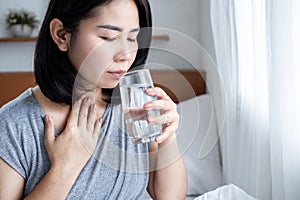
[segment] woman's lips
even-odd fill
[[[111,75],[114,79],[118,80],[127,72],[123,70],[119,70],[117,71],[108,71],[109,75],[110,73]]]

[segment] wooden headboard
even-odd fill
[[[151,73],[155,86],[158,86],[164,89],[173,100],[173,101],[177,103],[198,95],[205,94],[206,92],[205,76],[205,72],[199,72],[195,70],[157,70],[151,70]],[[20,94],[26,89],[35,85],[35,81],[34,77],[33,72],[2,72],[0,75],[0,107]]]
[[[206,88],[205,77],[206,75],[204,71],[200,72],[193,70],[152,70],[151,73],[153,79],[154,85],[160,87],[165,90],[167,94],[171,97],[174,102],[177,103],[202,94],[206,94]]]
[[[4,72],[0,73],[0,107],[9,101],[15,98],[29,87],[31,87],[35,85],[35,80],[33,72],[15,72],[3,73]]]

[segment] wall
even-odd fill
[[[9,9],[21,9],[23,8],[29,11],[30,11],[34,12],[37,16],[37,18],[41,19],[43,15],[48,2],[47,0],[1,0],[0,3],[0,37],[4,37],[9,35],[9,34],[6,29],[5,24],[5,16],[8,12]]]
[[[216,69],[214,47],[211,27],[210,22],[210,0],[150,0],[153,10],[153,16],[154,26],[172,29],[186,35],[185,37],[175,32],[169,32],[170,41],[166,42],[162,41],[153,41],[153,45],[158,48],[164,50],[153,50],[150,54],[148,61],[153,63],[150,68],[158,68],[191,69],[204,70],[206,73],[206,83],[208,88],[208,92],[212,95],[216,108],[219,108],[223,99],[222,95],[222,86]],[[168,32],[168,30],[161,30],[160,33]]]
[[[189,43],[192,40],[202,47],[196,51],[192,51],[187,47],[181,46],[181,52],[188,52],[191,60],[198,60],[200,69],[204,69],[201,66],[209,64],[205,61],[210,60],[209,56],[214,60],[215,57],[211,29],[210,25],[209,0],[149,0],[152,7],[154,27],[166,28],[174,31],[175,32],[162,30],[154,31],[162,34],[165,32],[169,33],[170,38],[170,42],[157,41],[153,41],[155,46],[164,49],[172,49],[176,50],[178,43],[185,43],[187,39]],[[155,51],[155,50],[150,53],[149,61],[152,62],[157,61],[176,69],[185,69],[196,68],[182,58],[179,57],[182,55],[170,55],[173,53],[161,51]],[[204,58],[199,57],[200,55],[206,57]],[[184,34],[186,36],[181,36],[180,34]]]
[[[32,57],[35,45],[34,42],[10,42],[6,43],[0,43],[0,71],[32,71],[33,67],[32,66]],[[19,9],[23,8],[36,14],[38,19],[41,19],[43,15],[48,2],[47,0],[0,0],[0,37],[2,38],[9,37],[9,33],[6,28],[5,21],[5,16],[8,12],[9,9]],[[37,29],[32,35],[37,35]]]
[[[199,61],[199,66],[206,65],[208,54],[214,58],[214,52],[209,21],[209,0],[150,0],[153,12],[153,23],[155,27],[161,27],[174,30],[184,34],[203,46],[202,52],[195,51],[190,53],[192,57]],[[0,43],[0,71],[32,71],[32,59],[34,48],[34,42],[25,42],[17,43],[11,42],[9,43]],[[48,2],[47,0],[7,0],[3,1],[0,1],[0,36],[5,37],[9,35],[5,28],[4,20],[4,16],[9,8],[23,8],[35,12],[39,18],[42,18]],[[161,63],[176,69],[186,69],[195,68],[190,63],[176,55],[175,56],[167,52],[155,51],[151,51],[149,58],[149,62],[156,63]],[[155,45],[162,49],[167,48],[175,48],[172,46],[179,41],[174,40],[172,33],[170,35],[170,41],[154,41]],[[200,55],[207,57],[202,59],[198,56]],[[181,49],[185,52],[189,51],[189,49]],[[208,51],[208,53],[203,53],[204,49]],[[153,67],[159,67],[159,64]]]

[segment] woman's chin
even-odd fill
[[[108,89],[113,89],[118,85],[119,81],[114,81],[114,82],[103,84],[98,85],[99,88]]]

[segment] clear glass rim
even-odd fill
[[[139,73],[145,71],[149,72],[150,74],[150,70],[145,68],[146,69],[140,69],[132,71],[130,71],[124,74],[125,75],[121,78],[123,78],[130,75],[137,73]]]

